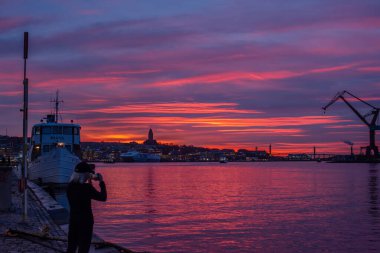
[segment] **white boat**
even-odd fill
[[[128,162],[160,162],[160,154],[154,153],[145,153],[137,151],[127,151],[129,152],[120,154],[120,157],[123,161]]]
[[[221,158],[220,156],[219,162],[222,163],[227,163],[228,161],[228,159],[226,157],[222,156]]]
[[[80,125],[71,123],[59,123],[57,119],[58,117],[58,95],[57,93],[56,104],[56,114],[47,115],[46,122],[42,122],[33,126],[28,161],[29,159],[28,174],[28,178],[39,183],[67,184],[75,167],[80,161]]]

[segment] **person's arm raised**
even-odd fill
[[[100,192],[96,190],[92,185],[91,188],[91,199],[94,199],[100,201],[106,201],[107,199],[107,193],[106,186],[103,180],[103,178],[101,174],[98,174],[99,180]]]

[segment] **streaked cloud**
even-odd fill
[[[4,0],[2,4],[3,15],[0,19],[0,114],[8,121],[0,123],[0,130],[7,128],[11,135],[21,135],[20,108],[22,104],[22,36],[24,31],[30,31],[30,53],[28,61],[28,75],[30,86],[30,122],[37,122],[50,110],[49,101],[58,88],[64,101],[62,111],[65,119],[72,119],[82,125],[82,140],[125,141],[143,141],[149,127],[153,128],[159,141],[213,147],[245,148],[266,147],[271,143],[279,153],[309,150],[314,146],[324,152],[346,152],[347,148],[340,141],[349,136],[353,142],[365,146],[368,141],[367,130],[357,117],[340,100],[324,116],[321,109],[338,91],[347,90],[376,106],[380,105],[380,72],[379,1],[367,0],[353,2],[320,0],[268,1],[245,0],[231,1],[217,0],[179,2],[172,0],[147,2],[143,1],[80,2],[76,1],[54,2],[44,0],[31,3]],[[349,98],[352,104],[364,113],[370,109]]]
[[[261,112],[255,110],[237,109],[238,104],[234,103],[206,103],[186,102],[188,103],[180,102],[170,102],[168,103],[141,103],[129,104],[121,106],[114,106],[107,108],[99,108],[92,110],[86,110],[76,113],[83,113],[94,112],[114,114],[122,113],[123,114],[137,114],[141,113],[160,114],[213,114],[220,113],[227,114],[231,113],[248,114],[256,114]]]

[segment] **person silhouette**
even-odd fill
[[[94,220],[91,205],[91,200],[106,201],[107,197],[106,185],[101,174],[95,174],[95,165],[83,161],[76,165],[67,188],[67,196],[70,208],[69,228],[68,237],[68,244],[67,253],[75,253],[78,248],[78,253],[85,253],[89,252],[92,237]],[[97,191],[92,184],[92,179],[98,181],[101,190]]]

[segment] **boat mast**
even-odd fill
[[[59,100],[59,90],[57,90],[56,93],[56,98],[52,101],[50,101],[55,103],[54,111],[55,110],[54,114],[55,116],[55,123],[58,123],[59,109],[59,104],[64,102],[63,100]]]

